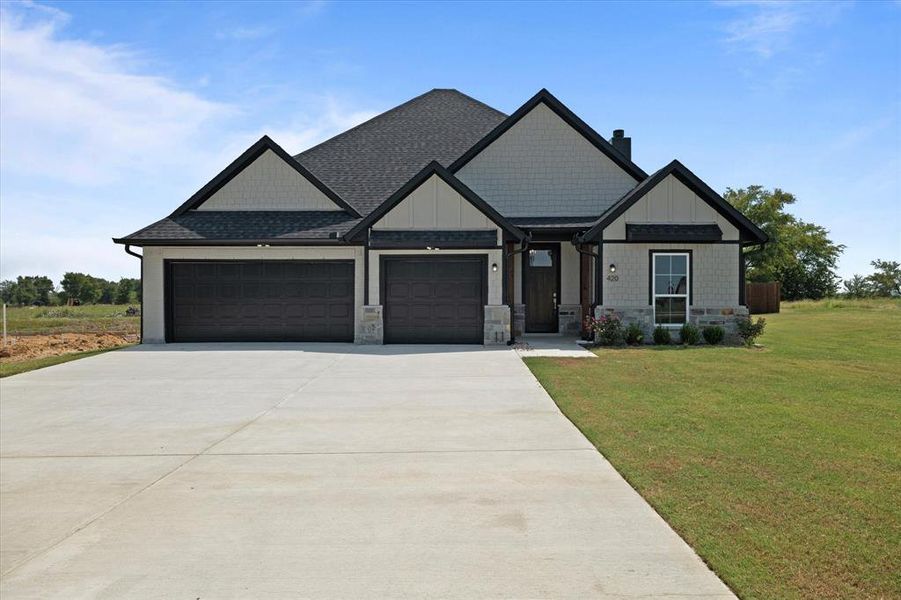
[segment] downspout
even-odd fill
[[[519,250],[515,250],[504,254],[505,260],[511,269],[515,269],[515,262],[513,258],[515,255],[527,252],[531,238],[531,235],[527,235],[521,242],[522,246]],[[515,289],[509,289],[510,309],[510,313],[511,325],[510,329],[511,333],[508,345],[513,345],[516,341],[514,333],[513,321],[514,317],[515,295]]]
[[[124,248],[126,253],[132,256],[137,257],[140,261],[141,290],[140,301],[140,343],[143,343],[144,323],[144,305],[143,298],[145,290],[144,289],[144,283],[143,256],[131,250],[131,246],[127,243]]]

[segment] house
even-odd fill
[[[364,343],[505,343],[528,332],[578,333],[585,316],[615,313],[650,330],[657,324],[675,328],[687,321],[733,327],[735,319],[745,314],[743,247],[766,243],[764,233],[677,160],[649,175],[631,160],[631,140],[619,129],[607,141],[545,89],[508,116],[455,90],[434,89],[293,157],[267,136],[262,138],[166,218],[114,241],[141,259],[143,287],[142,336],[144,342],[240,341],[336,341]]]

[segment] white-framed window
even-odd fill
[[[686,252],[653,252],[651,256],[652,267],[652,301],[655,324],[666,326],[680,326],[688,320],[689,309],[690,279],[690,254]]]

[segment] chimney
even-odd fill
[[[615,129],[613,132],[613,136],[610,140],[611,143],[616,150],[627,159],[631,160],[631,137],[625,137],[623,129]]]

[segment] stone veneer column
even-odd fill
[[[486,305],[484,308],[484,345],[500,345],[507,344],[510,340],[511,323],[510,318],[510,308],[506,305]]]
[[[513,311],[513,336],[518,339],[524,335],[525,331],[525,304],[514,304]]]
[[[383,317],[383,307],[380,305],[366,305],[361,308],[360,323],[359,328],[355,337],[355,343],[360,344],[384,344]]]
[[[581,328],[581,304],[566,305],[562,304],[558,306],[558,332],[562,334],[579,335]]]

